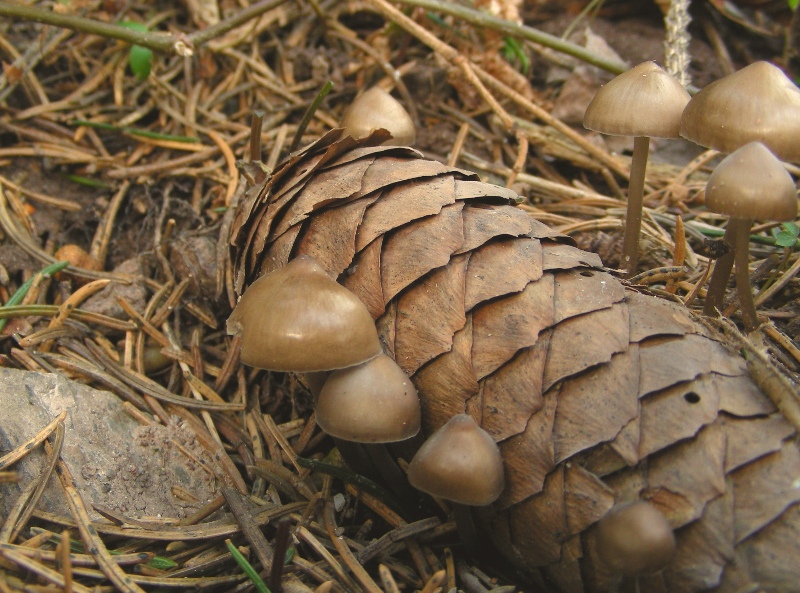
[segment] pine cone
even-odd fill
[[[281,164],[266,182],[245,192],[233,223],[231,240],[236,292],[299,254],[307,254],[364,301],[376,321],[385,351],[412,377],[422,400],[424,430],[430,433],[455,414],[468,412],[498,443],[504,458],[507,486],[497,503],[478,511],[481,524],[501,552],[547,591],[607,591],[614,577],[597,557],[596,524],[614,504],[643,498],[661,511],[675,530],[679,550],[665,571],[638,580],[643,591],[800,591],[800,459],[793,429],[752,381],[742,359],[731,352],[679,305],[637,292],[607,273],[596,255],[578,250],[569,239],[515,208],[515,192],[480,182],[475,174],[427,160],[410,148],[379,146],[380,133],[358,143],[334,131]]]

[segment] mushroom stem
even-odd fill
[[[622,268],[626,271],[627,278],[633,276],[637,267],[639,255],[639,244],[641,228],[644,182],[649,150],[650,138],[645,136],[634,137],[634,147],[631,165],[631,171],[627,203],[626,221],[623,244]]]
[[[466,552],[474,558],[480,557],[480,541],[472,513],[471,506],[460,503],[452,503],[454,517],[459,538]]]
[[[335,437],[332,438],[336,447],[349,468],[354,472],[375,481],[379,480],[380,478],[364,445]]]
[[[733,239],[736,283],[741,312],[746,331],[750,332],[756,329],[759,324],[750,284],[749,263],[749,235],[753,220],[749,219],[732,218],[729,224],[733,229]]]
[[[703,313],[710,317],[717,317],[722,308],[723,297],[734,265],[734,253],[732,248],[731,251],[718,258],[715,262],[704,305]],[[726,229],[723,239],[724,243],[732,247],[733,245],[733,228],[731,219]]]
[[[382,443],[372,443],[363,445],[372,463],[377,469],[380,475],[393,491],[405,500],[413,500],[415,497],[415,493],[408,481],[405,474],[389,451],[386,445]]]

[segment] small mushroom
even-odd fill
[[[494,502],[500,495],[504,487],[504,473],[502,460],[498,446],[489,434],[478,426],[472,417],[466,414],[457,414],[429,437],[413,458],[408,469],[408,479],[415,488],[432,495],[465,505],[484,506]]]
[[[372,87],[357,97],[349,107],[342,120],[341,125],[347,134],[356,139],[364,138],[377,129],[387,129],[391,134],[393,138],[384,144],[401,146],[412,145],[416,139],[416,132],[414,124],[410,116],[404,107],[387,92],[379,87]]]
[[[316,421],[320,428],[332,436],[350,441],[364,443],[383,443],[401,441],[412,437],[418,433],[422,421],[418,395],[408,375],[387,355],[382,354],[358,366],[334,371],[325,382],[320,392],[316,407]]]
[[[795,183],[781,162],[761,142],[751,142],[740,148],[724,159],[714,170],[708,181],[706,189],[706,206],[710,211],[731,216],[725,236],[733,243],[737,290],[744,323],[748,331],[755,329],[758,323],[749,280],[749,233],[754,219],[785,221],[794,219],[798,212]],[[706,306],[713,302],[711,294],[723,294],[728,274],[724,276],[713,275]],[[706,314],[714,314],[713,309]]]
[[[353,294],[334,280],[309,256],[299,256],[280,269],[263,276],[250,285],[234,309],[227,323],[227,333],[241,335],[241,361],[258,368],[301,373],[331,370],[353,366],[374,358],[382,352],[373,320],[363,303]]]
[[[597,524],[597,551],[601,558],[615,574],[623,576],[637,576],[656,572],[666,567],[676,552],[676,543],[673,531],[665,516],[657,509],[644,500],[614,506]]]
[[[629,276],[634,274],[638,262],[644,182],[649,150],[650,138],[678,138],[681,115],[690,98],[686,90],[672,77],[653,62],[645,62],[613,79],[599,90],[587,108],[584,117],[584,127],[604,134],[634,137],[634,149],[632,157],[624,239],[622,266]]]
[[[453,504],[453,511],[460,539],[469,553],[475,555],[480,554],[480,543],[471,510],[471,506],[486,506],[497,500],[505,486],[504,468],[499,448],[491,436],[477,424],[473,418],[465,413],[454,416],[427,439],[413,457],[408,468],[408,479],[412,486],[433,496],[450,500]]]

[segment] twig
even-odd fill
[[[274,559],[274,553],[266,538],[254,522],[252,515],[245,505],[241,494],[233,488],[227,487],[223,487],[222,492],[226,500],[228,507],[236,519],[244,536],[250,543],[264,570],[269,569]]]
[[[0,469],[8,467],[23,457],[37,445],[47,438],[66,417],[67,413],[63,411],[46,426],[30,439],[2,457],[0,457]]]
[[[303,134],[312,118],[326,96],[330,93],[334,86],[332,81],[328,80],[323,86],[310,105],[304,115],[298,127],[289,149],[291,153],[296,149],[300,142]]]
[[[115,561],[96,531],[93,527],[83,502],[73,483],[73,479],[69,468],[62,460],[57,463],[57,473],[67,496],[67,503],[86,547],[90,552],[103,572],[118,589],[124,593],[144,593],[144,590],[134,583]]]
[[[63,590],[65,586],[65,581],[63,576],[56,571],[22,554],[8,544],[0,544],[0,556],[1,556],[30,571],[45,580],[59,586]],[[91,593],[92,589],[73,582],[73,590],[79,593]]]
[[[297,531],[297,535],[299,539],[307,544],[328,563],[333,571],[344,584],[346,591],[355,591],[360,590],[358,586],[349,576],[341,564],[328,550],[306,527],[300,526]]]
[[[324,514],[324,521],[329,536],[334,546],[341,556],[344,561],[367,593],[383,593],[379,587],[359,562],[342,536],[337,535],[337,526],[335,521],[333,501],[329,500],[325,503]]]
[[[281,578],[285,562],[286,553],[289,545],[291,532],[291,523],[289,519],[284,519],[278,522],[275,543],[274,557],[270,569],[269,582],[270,590],[274,593],[283,593]]]
[[[30,519],[42,496],[56,465],[64,442],[65,430],[63,422],[59,422],[56,427],[56,434],[48,460],[37,479],[33,481],[20,496],[18,500],[10,510],[0,532],[0,542],[13,542]]]
[[[443,586],[447,579],[447,572],[444,570],[439,570],[430,577],[423,588],[419,593],[432,593]]]
[[[768,288],[759,294],[755,302],[756,306],[760,306],[782,289],[792,278],[800,272],[800,256],[789,269],[773,284]]]
[[[490,28],[512,37],[528,40],[579,59],[587,63],[616,74],[627,71],[629,67],[624,63],[608,60],[582,47],[560,38],[528,26],[519,24],[452,2],[445,2],[438,0],[395,0],[401,4],[420,7],[440,12],[454,16],[481,27]]]
[[[87,18],[64,14],[31,6],[0,1],[0,16],[18,18],[97,35],[102,37],[116,39],[164,53],[172,53],[186,57],[193,55],[195,47],[203,44],[258,16],[283,4],[287,0],[263,0],[245,9],[235,12],[233,16],[201,31],[197,31],[189,35],[144,31],[139,31],[118,25]]]
[[[671,0],[665,19],[665,34],[664,49],[666,70],[684,87],[688,87],[690,83],[689,67],[690,61],[689,49],[690,39],[688,29],[691,18],[689,12],[689,0]]]

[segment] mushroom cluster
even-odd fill
[[[735,262],[737,267],[737,288],[746,329],[751,330],[758,326],[749,280],[747,247],[750,225],[753,219],[786,220],[796,217],[797,211],[794,184],[779,160],[800,161],[800,90],[778,67],[760,60],[705,87],[688,103],[681,120],[681,135],[697,144],[726,153],[734,153],[716,168],[723,171],[711,177],[706,190],[706,202],[709,210],[731,216],[731,220],[726,229],[724,241],[734,249],[716,261],[704,307],[705,315],[716,315],[721,306],[726,286]],[[746,160],[748,172],[760,171],[756,178],[749,178],[745,189],[733,186],[731,182],[738,183],[745,177],[734,172],[737,163],[742,165]],[[772,199],[772,191],[778,191],[782,207],[770,213],[768,206],[761,210],[756,203]],[[743,148],[753,142],[762,144],[764,149]],[[739,206],[730,206],[735,200]],[[729,198],[721,195],[729,192]]]
[[[404,440],[418,433],[421,423],[420,407],[416,391],[407,375],[388,357],[383,354],[373,320],[363,303],[353,294],[334,280],[309,256],[299,256],[284,267],[258,279],[248,287],[227,322],[227,332],[241,337],[241,362],[258,368],[309,374],[322,381],[316,406],[318,426],[333,436],[355,442],[380,443]]]
[[[410,439],[420,431],[421,415],[418,394],[409,377],[381,348],[374,322],[364,304],[352,293],[333,279],[310,256],[298,256],[284,267],[263,276],[250,285],[234,309],[227,323],[227,332],[241,337],[240,361],[258,368],[302,374],[316,396],[316,423],[328,434],[345,442],[369,444],[368,457],[380,456],[383,472],[390,457],[382,444]],[[408,478],[412,485],[426,493],[453,501],[460,528],[469,528],[472,518],[462,505],[485,506],[497,499],[505,486],[503,464],[497,443],[469,415],[456,416],[430,437],[416,453],[410,462]]]
[[[632,160],[622,266],[630,277],[637,264],[644,174],[650,137],[683,137],[705,147],[732,154],[720,164],[706,186],[706,202],[708,209],[731,217],[723,240],[735,249],[718,259],[714,267],[704,308],[706,315],[717,315],[735,260],[737,269],[737,288],[745,326],[750,331],[758,325],[749,282],[748,257],[748,237],[753,219],[784,221],[797,217],[796,186],[779,160],[800,161],[800,89],[776,66],[762,60],[705,87],[691,99],[679,84],[653,62],[646,62],[617,77],[600,89],[587,109],[584,120],[585,127],[606,134],[635,136]]]

